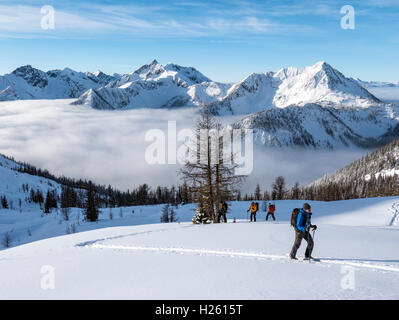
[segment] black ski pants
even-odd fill
[[[312,236],[311,236],[309,231],[304,232],[297,230],[295,232],[295,241],[291,251],[290,256],[291,258],[295,258],[296,256],[297,251],[301,244],[303,238],[307,241],[307,248],[305,254],[305,258],[309,258],[311,255],[313,250],[314,244]]]
[[[223,219],[225,223],[227,222],[226,213],[219,213],[218,216],[218,220],[217,218],[218,223],[220,223],[222,219]]]
[[[274,214],[275,213],[268,212],[266,217],[266,221],[268,221],[269,214],[270,216],[271,214],[271,216],[275,222],[275,219],[276,221]]]

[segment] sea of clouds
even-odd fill
[[[72,100],[32,100],[28,101],[18,101],[0,102],[0,153],[13,157],[19,161],[26,161],[38,167],[47,169],[54,174],[77,178],[86,178],[102,184],[110,185],[123,189],[130,189],[147,182],[150,186],[179,184],[180,180],[177,174],[179,164],[149,165],[145,159],[145,151],[151,143],[145,140],[146,132],[151,129],[161,129],[167,134],[168,120],[176,121],[178,131],[184,128],[192,128],[198,116],[195,109],[176,109],[172,110],[146,109],[118,111],[101,111],[82,106],[69,105]],[[268,149],[263,146],[255,145],[253,170],[244,185],[245,190],[253,190],[258,182],[262,189],[269,188],[276,176],[283,175],[286,179],[289,186],[298,181],[305,185],[325,174],[344,166],[365,154],[366,150],[316,151],[279,151]],[[238,119],[233,117],[222,119],[226,124]]]

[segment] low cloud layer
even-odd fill
[[[398,103],[399,101],[399,86],[397,87],[374,87],[368,88],[366,89],[383,101],[387,102]]]
[[[194,109],[163,110],[155,109],[116,111],[99,111],[80,106],[69,106],[70,100],[45,101],[0,102],[0,153],[14,157],[20,161],[25,161],[46,169],[57,175],[65,175],[70,177],[91,179],[98,183],[115,186],[122,189],[132,189],[142,183],[147,183],[153,186],[179,184],[179,178],[177,174],[178,165],[148,165],[145,160],[145,151],[151,142],[145,142],[145,133],[150,129],[160,129],[167,132],[167,120],[177,121],[177,130],[193,127],[197,115]],[[263,147],[256,147],[254,151],[254,169],[244,186],[251,192],[258,182],[263,189],[269,188],[275,176],[284,175],[290,185],[297,181],[303,184],[308,183],[327,173],[339,168],[360,157],[367,151],[350,151],[320,152],[312,151],[302,152],[269,150]]]

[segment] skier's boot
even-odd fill
[[[290,259],[293,260],[298,260],[298,258],[291,256],[290,255]]]
[[[309,257],[305,257],[304,260],[317,260],[313,257],[311,256]]]

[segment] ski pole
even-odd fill
[[[309,257],[308,255],[309,263],[311,263],[311,257],[310,259],[311,255],[309,247],[309,240],[311,239],[308,239],[307,248],[308,253]],[[309,237],[311,237],[310,230],[310,225],[309,228],[309,232],[308,230]]]
[[[314,244],[315,232],[317,230],[313,229],[313,242]]]
[[[313,229],[313,243],[314,241],[315,235],[315,231],[317,230]]]

